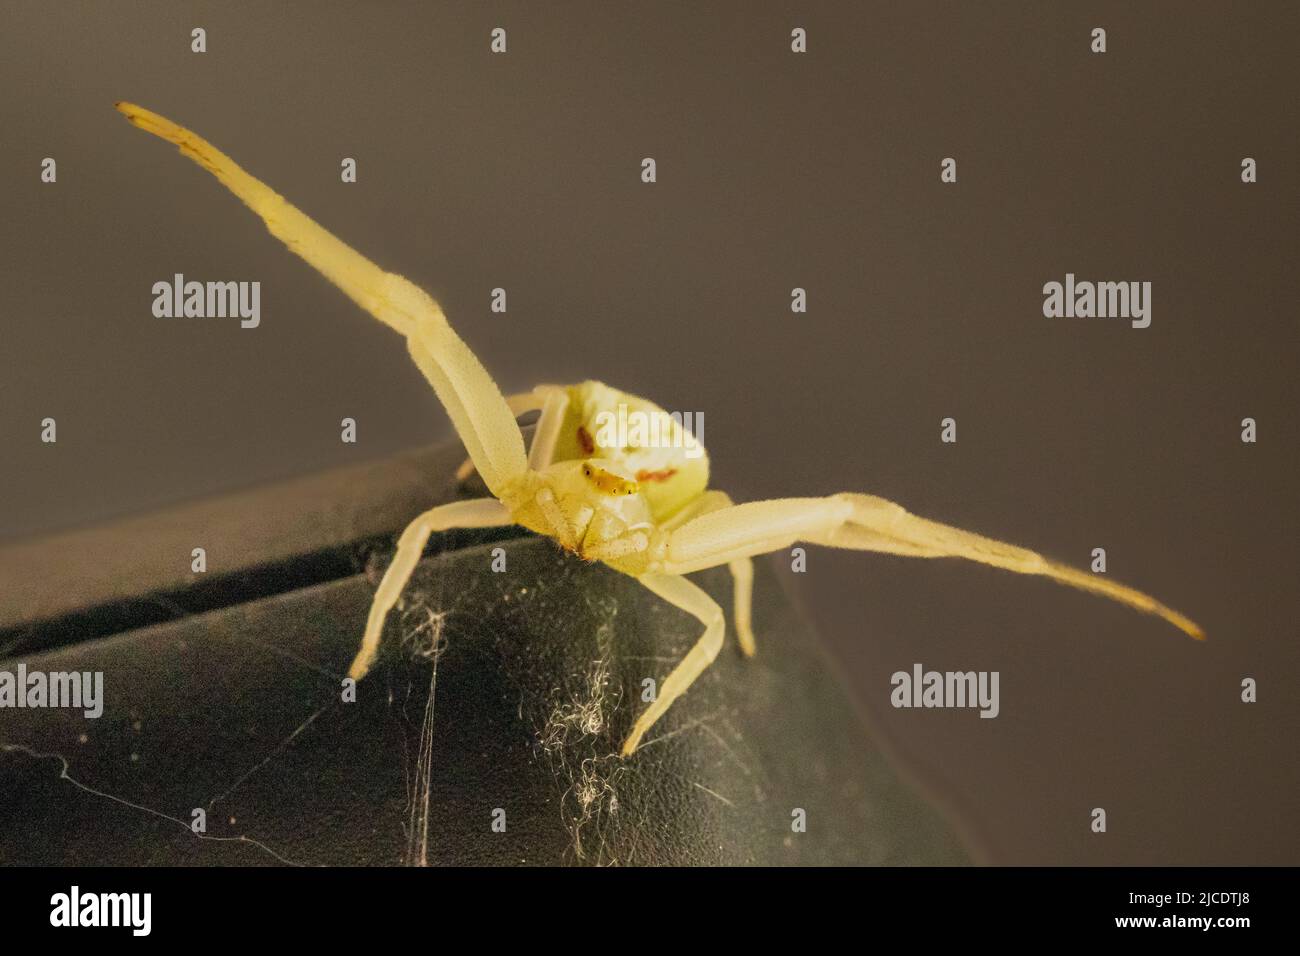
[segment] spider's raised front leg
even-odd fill
[[[264,221],[267,229],[374,317],[406,336],[411,356],[434,389],[491,493],[498,499],[528,472],[522,436],[511,410],[494,381],[454,331],[433,299],[407,279],[387,272],[342,242],[198,135],[145,108],[123,102],[115,105],[133,124],[176,145],[182,153],[210,172]]]
[[[697,618],[705,627],[704,633],[658,688],[656,699],[638,718],[622,747],[623,756],[629,756],[635,751],[644,735],[715,659],[722,645],[725,625],[722,610],[702,589],[685,578],[677,575],[650,573],[637,579],[656,595]]]
[[[376,657],[386,616],[396,603],[415,568],[431,535],[435,532],[458,528],[479,528],[505,526],[511,523],[511,515],[508,509],[496,499],[485,498],[441,505],[426,511],[409,524],[400,537],[396,552],[384,575],[373,599],[362,644],[348,671],[348,676],[358,680],[368,672]]]
[[[864,494],[844,493],[822,498],[777,499],[737,505],[705,514],[684,523],[670,535],[660,571],[681,574],[788,547],[800,540],[828,546],[928,558],[959,557],[1022,574],[1039,575],[1117,601],[1135,609],[1161,617],[1194,638],[1203,639],[1204,632],[1188,618],[1147,595],[1106,578],[1048,560],[1035,552],[915,516],[891,501]]]
[[[509,497],[528,471],[522,435],[509,404],[467,345],[458,337],[433,299],[407,279],[385,271],[338,239],[198,135],[145,108],[120,102],[115,106],[135,125],[166,140],[213,175],[263,220],[268,230],[370,314],[406,337],[409,353],[438,396],[494,498]],[[375,655],[385,614],[391,609],[433,530],[459,524],[495,525],[509,523],[509,510],[497,501],[450,504],[421,516],[403,534],[398,552],[375,598],[362,647],[349,672],[355,678],[364,675]]]

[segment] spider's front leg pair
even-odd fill
[[[511,523],[510,511],[499,499],[520,482],[529,470],[522,435],[509,404],[467,345],[457,336],[434,299],[407,279],[385,271],[334,236],[197,134],[137,105],[121,102],[115,106],[133,124],[176,145],[183,154],[207,170],[262,219],[269,231],[366,311],[405,337],[409,354],[433,388],[494,498],[447,504],[420,515],[402,534],[397,552],[376,594],[361,647],[348,673],[358,679],[368,671],[376,655],[384,618],[396,601],[432,532],[453,527],[489,527]]]
[[[197,134],[147,109],[123,101],[116,106],[135,126],[166,140],[213,175],[262,219],[270,232],[369,313],[404,336],[412,359],[433,387],[493,498],[443,505],[418,516],[401,535],[396,553],[382,580],[369,613],[361,648],[348,671],[357,680],[368,672],[377,654],[384,621],[413,571],[432,532],[451,528],[498,526],[510,523],[513,515],[504,498],[512,501],[531,470],[545,466],[553,454],[564,411],[563,389],[535,390],[533,398],[518,397],[512,407],[429,295],[401,276],[386,272],[334,236]],[[706,622],[705,636],[667,680],[656,704],[643,716],[623,750],[629,754],[649,726],[715,657],[722,638],[721,610],[703,592],[678,575],[657,572],[640,578],[651,590]],[[749,630],[749,589],[752,572],[747,557],[737,556],[732,566],[736,578],[737,622],[742,647],[752,654],[754,641]],[[563,544],[574,547],[576,533],[542,488],[537,501]],[[528,458],[515,416],[541,399],[541,415]],[[682,513],[682,520],[730,505],[729,499],[713,492]]]
[[[514,515],[503,499],[511,500],[531,470],[549,464],[562,421],[565,401],[563,389],[535,389],[534,398],[518,397],[513,409],[481,364],[448,323],[441,309],[428,294],[403,277],[383,270],[319,225],[200,136],[151,111],[127,102],[116,106],[134,125],[166,140],[213,175],[262,219],[270,232],[369,313],[406,337],[409,354],[435,391],[493,498],[446,504],[423,513],[405,529],[372,603],[362,644],[348,672],[356,680],[367,674],[378,653],[384,621],[399,597],[433,532],[457,527],[486,527],[510,524]],[[515,418],[540,398],[542,411],[529,457],[525,456],[523,437]],[[551,513],[557,539],[573,548],[575,534],[555,508],[548,509],[544,488],[537,503]]]
[[[440,505],[426,511],[409,524],[400,537],[395,554],[373,598],[361,646],[349,669],[349,676],[360,680],[369,670],[377,656],[386,618],[399,599],[433,533],[458,528],[469,529],[506,526],[514,522],[511,510],[497,498],[483,498]],[[534,410],[541,410],[529,451],[526,469],[537,470],[551,463],[567,403],[567,397],[562,389],[551,386],[540,386],[533,391],[503,399],[512,416],[511,427],[519,431],[512,418]],[[486,455],[480,443],[480,455],[476,459],[473,454],[457,474],[464,478],[478,467]],[[502,487],[502,474],[516,478],[517,462],[508,460],[506,469],[498,468],[495,474],[497,487]],[[496,428],[504,424],[497,420]]]
[[[635,750],[645,733],[716,657],[722,642],[722,612],[715,602],[681,575],[712,567],[749,560],[752,556],[790,547],[797,542],[923,558],[961,558],[1023,574],[1044,576],[1064,584],[1100,595],[1164,619],[1196,639],[1204,639],[1203,631],[1190,619],[1141,592],[1104,578],[1049,560],[1035,552],[913,515],[894,502],[866,494],[842,493],[826,497],[778,499],[734,505],[721,500],[669,530],[662,547],[663,558],[640,580],[661,597],[696,616],[706,629],[693,648],[665,680],[655,703],[639,716],[622,750],[626,756]],[[739,617],[740,590],[738,586],[738,632],[748,632],[748,619],[741,629]]]

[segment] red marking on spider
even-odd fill
[[[595,445],[591,436],[584,427],[580,425],[577,431],[577,437],[585,455],[591,455],[595,450]]]
[[[638,471],[635,479],[639,482],[661,482],[667,480],[677,473],[678,469],[674,468],[652,472],[647,470]]]

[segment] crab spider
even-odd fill
[[[505,397],[430,296],[405,278],[384,271],[335,237],[197,135],[146,109],[124,102],[115,105],[133,124],[172,143],[209,172],[263,219],[269,231],[373,316],[406,337],[408,351],[446,409],[470,457],[465,469],[477,469],[493,497],[440,505],[418,516],[400,536],[396,553],[375,594],[361,645],[348,673],[357,680],[365,676],[377,656],[383,626],[434,531],[516,524],[548,537],[586,560],[597,560],[634,577],[661,598],[699,620],[704,633],[662,683],[655,701],[638,716],[621,750],[630,757],[646,733],[714,660],[724,642],[724,613],[717,603],[684,575],[726,564],[734,579],[734,625],[742,653],[753,656],[756,647],[751,625],[752,557],[803,542],[922,558],[959,557],[1022,574],[1041,575],[1163,618],[1196,639],[1205,636],[1193,621],[1139,591],[1049,560],[1031,551],[922,518],[885,499],[856,493],[734,504],[724,492],[708,489],[709,460],[689,432],[657,405],[593,381],[572,385],[544,385],[522,395]],[[598,446],[596,422],[621,406],[648,417],[668,439],[650,447]],[[527,451],[516,417],[528,411],[541,412]]]

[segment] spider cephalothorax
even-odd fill
[[[116,107],[134,124],[171,142],[215,176],[264,220],[269,230],[372,315],[406,337],[409,354],[439,396],[492,497],[441,505],[417,517],[401,535],[396,553],[375,595],[362,644],[349,673],[358,680],[368,672],[378,651],[383,626],[433,532],[454,527],[483,527],[518,524],[551,538],[587,560],[600,560],[636,578],[657,595],[697,618],[705,626],[701,638],[663,681],[654,702],[638,717],[622,747],[629,756],[657,720],[715,658],[722,646],[725,622],[721,608],[684,574],[728,564],[734,579],[734,625],[741,650],[751,656],[756,649],[750,621],[753,556],[804,542],[917,557],[960,557],[1023,574],[1041,575],[1162,617],[1195,638],[1204,637],[1194,622],[1139,591],[1046,559],[1034,552],[912,515],[896,503],[858,493],[734,504],[724,492],[708,489],[709,465],[702,445],[680,420],[652,403],[593,381],[568,386],[546,385],[507,399],[427,294],[404,278],[384,271],[336,238],[195,134],[141,107],[119,102]],[[541,411],[527,452],[516,416]]]

